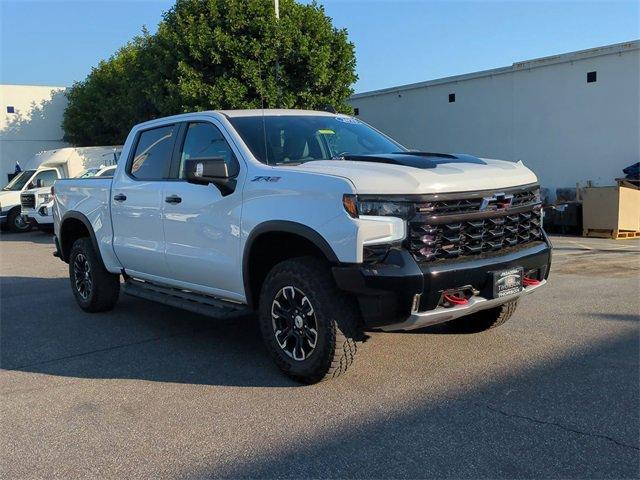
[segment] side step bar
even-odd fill
[[[130,279],[123,284],[123,290],[125,294],[186,310],[196,313],[217,318],[225,318],[249,314],[251,311],[248,306],[216,299],[208,296],[187,291],[161,286],[146,282]]]

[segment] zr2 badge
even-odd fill
[[[277,182],[279,181],[281,177],[277,176],[256,176],[250,181],[253,182]]]

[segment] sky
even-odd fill
[[[640,1],[538,1],[318,0],[337,27],[347,29],[356,49],[358,81],[354,86],[356,93],[510,65],[514,62],[632,40],[640,39]],[[66,86],[83,79],[100,60],[107,58],[145,27],[154,32],[162,14],[174,2],[161,0],[99,1],[62,1],[0,0],[0,83]]]

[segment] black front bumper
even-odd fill
[[[372,328],[393,324],[410,316],[413,308],[420,312],[432,310],[440,304],[443,291],[470,286],[479,291],[481,296],[491,297],[493,293],[492,272],[520,266],[526,271],[535,270],[539,281],[548,278],[551,261],[551,245],[546,241],[537,241],[530,244],[467,258],[418,264],[406,249],[391,249],[384,262],[373,265],[342,265],[333,267],[333,275],[338,287],[342,290],[357,296],[366,326]],[[419,304],[413,305],[419,293]]]

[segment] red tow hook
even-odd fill
[[[464,305],[468,304],[468,299],[463,297],[460,297],[454,294],[449,294],[445,293],[443,296],[444,300],[445,300],[451,304],[456,305]]]
[[[525,287],[528,286],[532,286],[539,285],[541,282],[539,280],[531,278],[525,276],[524,278],[523,276],[523,284]]]

